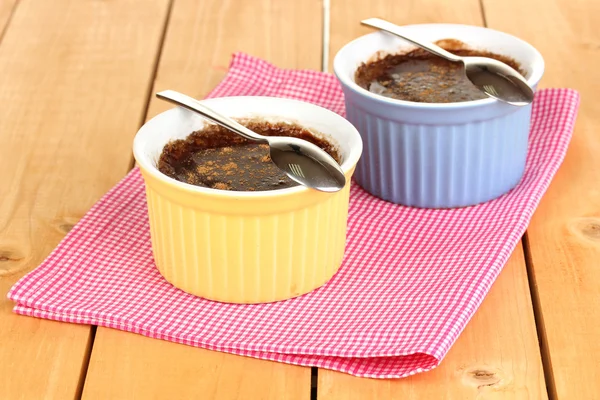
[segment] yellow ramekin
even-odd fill
[[[336,273],[342,262],[345,246],[350,180],[362,151],[362,143],[359,133],[347,120],[329,110],[307,103],[287,99],[264,97],[226,97],[202,101],[217,111],[234,118],[254,118],[295,123],[322,134],[337,144],[343,159],[341,166],[347,177],[346,187],[337,193],[326,193],[300,186],[278,190],[258,192],[232,192],[193,186],[168,177],[157,170],[157,162],[164,145],[171,140],[183,138],[207,124],[205,120],[193,112],[177,107],[157,115],[140,128],[134,140],[134,155],[145,182],[153,253],[157,267],[167,281],[186,292],[212,300],[235,303],[256,303],[278,301],[302,295],[323,285]]]

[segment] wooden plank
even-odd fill
[[[110,399],[114,398],[133,399],[240,399],[305,400],[310,397],[310,368],[303,368],[219,352],[193,348],[189,346],[150,338],[131,333],[103,328],[98,329],[83,395],[83,399]]]
[[[381,380],[358,378],[345,374],[319,369],[318,382],[318,400],[341,399],[406,399],[445,399],[449,400],[476,399],[542,399],[547,397],[533,317],[526,272],[523,263],[523,252],[520,245],[513,254],[479,309],[438,368],[428,372],[397,380]]]
[[[229,2],[182,0],[174,4],[153,92],[169,88],[201,98],[211,90],[225,75],[232,53],[242,51],[265,59],[281,67],[320,69],[321,53],[321,6],[318,1],[310,0],[287,2],[233,0]],[[194,397],[228,399],[265,398],[307,399],[310,395],[311,369],[213,352],[98,327],[83,398],[110,398],[127,392],[129,398],[189,398]],[[173,106],[152,98],[148,115],[150,117]],[[175,366],[177,372],[166,376],[164,365]]]
[[[539,297],[540,315],[545,327],[543,335],[547,359],[552,363],[556,398],[596,399],[600,390],[600,340],[600,270],[597,263],[600,258],[600,161],[600,138],[598,131],[600,116],[600,3],[596,0],[569,1],[565,0],[537,0],[527,1],[507,0],[503,1],[484,1],[485,14],[490,27],[516,35],[531,43],[544,55],[547,70],[541,82],[541,87],[571,87],[580,91],[582,99],[574,136],[565,160],[534,216],[528,232],[532,274]]]
[[[381,381],[358,378],[326,370],[320,369],[318,381],[318,399],[372,398],[383,399],[409,399],[432,398],[457,399],[480,397],[485,398],[529,398],[535,399],[547,397],[522,247],[519,245],[482,305],[441,364],[437,369],[406,379]],[[482,15],[478,0],[464,0],[448,2],[442,0],[404,1],[379,0],[368,4],[358,3],[353,7],[347,7],[342,0],[331,0],[331,39],[330,54],[332,59],[339,48],[352,39],[371,31],[359,25],[359,21],[370,16],[382,16],[398,24],[408,24],[442,22],[482,25]]]
[[[131,140],[145,111],[145,95],[148,89],[168,7],[168,0],[106,2],[74,0],[21,0],[0,45],[0,143],[0,294],[0,399],[62,399],[76,397],[80,388],[80,377],[86,366],[90,343],[90,327],[49,321],[19,316],[12,313],[13,304],[6,299],[7,290],[25,273],[38,265],[93,203],[123,176],[129,166]]]

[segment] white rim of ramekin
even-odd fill
[[[155,116],[144,124],[138,131],[133,142],[133,152],[136,162],[150,175],[168,185],[187,192],[226,198],[269,198],[301,194],[313,189],[300,185],[287,188],[264,191],[232,191],[209,188],[194,185],[179,181],[168,176],[159,171],[143,150],[145,143],[143,130],[146,125],[151,124],[154,119],[165,113],[170,112],[179,107],[174,107]],[[357,146],[352,147],[340,166],[345,175],[356,165],[362,153],[363,147],[362,138],[354,126],[340,115],[326,108],[307,102],[292,99],[266,96],[231,96],[199,100],[208,104],[226,102],[232,99],[239,101],[247,100],[274,101],[288,103],[292,107],[297,103],[311,108],[324,110],[328,117],[339,121],[339,125],[346,125],[345,129],[350,130],[357,140]],[[258,118],[262,117],[273,119],[281,118],[282,122],[287,119],[266,112],[262,115],[253,111],[252,118]],[[331,136],[338,144],[340,140],[327,132],[319,132],[326,136]],[[310,129],[309,122],[303,125],[301,120],[296,120],[299,125]]]
[[[357,93],[378,102],[410,108],[421,109],[448,109],[481,107],[493,104],[499,102],[498,100],[491,98],[451,103],[423,103],[394,99],[375,94],[361,87],[345,74],[340,72],[341,65],[345,62],[342,59],[343,53],[347,51],[352,45],[369,37],[386,33],[377,31],[359,37],[349,42],[340,49],[335,55],[333,65],[334,73],[339,80],[347,87]],[[533,87],[539,83],[544,72],[545,66],[544,60],[541,54],[537,49],[527,42],[517,37],[504,32],[484,27],[474,25],[458,24],[448,24],[434,23],[432,24],[421,24],[403,25],[407,28],[412,27],[464,27],[481,29],[489,31],[502,36],[507,36],[516,41],[529,51],[534,55],[534,60],[531,64],[532,71],[531,76],[526,79],[529,85]],[[374,49],[372,55],[377,53],[378,49]],[[493,52],[493,48],[488,50]]]

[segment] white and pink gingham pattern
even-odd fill
[[[164,280],[155,267],[152,256],[143,181],[138,170],[134,169],[96,204],[40,266],[18,282],[10,291],[9,298],[16,302],[15,313],[76,323],[99,325],[138,333],[152,337],[237,354],[295,364],[323,367],[365,377],[397,378],[432,369],[439,364],[480,304],[523,234],[537,205],[564,157],[572,132],[579,101],[578,93],[567,89],[549,89],[538,92],[534,104],[530,147],[525,176],[516,188],[499,199],[478,206],[451,210],[431,210],[402,207],[372,197],[356,185],[352,185],[348,227],[347,248],[343,266],[330,282],[310,294],[282,302],[256,305],[234,305],[208,301],[180,291]],[[281,70],[264,61],[242,54],[235,54],[226,78],[210,96],[251,95],[290,97],[318,104],[344,115],[343,94],[333,75],[312,71]]]

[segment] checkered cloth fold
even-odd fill
[[[75,323],[100,325],[194,346],[287,363],[328,368],[364,377],[397,378],[432,369],[440,363],[480,304],[523,234],[537,205],[564,157],[572,132],[579,101],[577,92],[567,89],[547,89],[538,92],[534,104],[529,153],[524,178],[514,190],[498,199],[478,206],[447,210],[432,210],[403,207],[374,198],[353,183],[351,191],[346,255],[341,269],[330,282],[310,294],[282,302],[254,305],[235,305],[208,301],[176,289],[162,278],[155,266],[152,255],[143,180],[135,168],[93,207],[40,266],[19,281],[9,292],[9,298],[16,302],[14,311],[20,314]],[[233,56],[228,75],[209,96],[254,95],[288,97],[318,104],[344,115],[342,89],[332,75],[314,71],[282,70],[262,60],[243,54]]]

